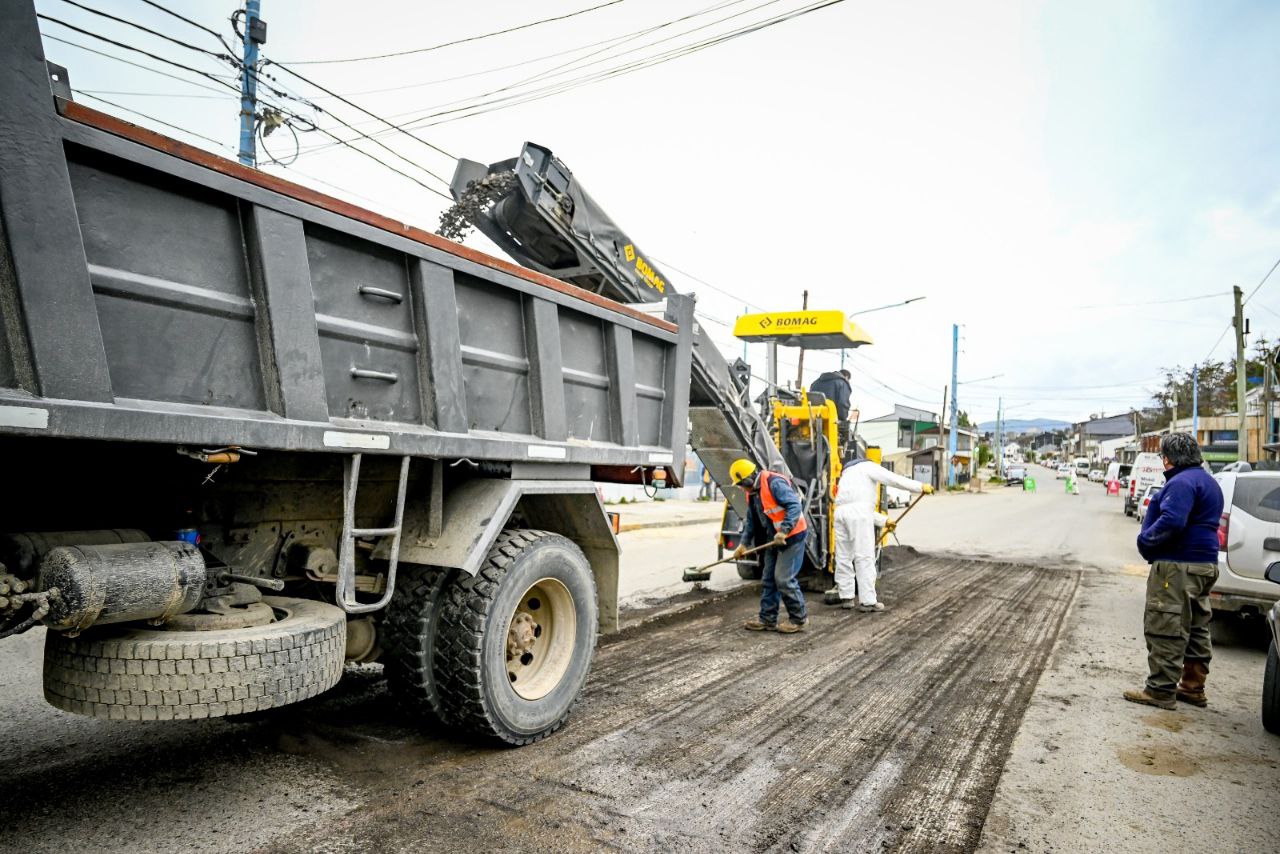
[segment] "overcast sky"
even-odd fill
[[[471,115],[467,109],[420,122],[413,132],[455,156],[487,162],[514,157],[526,139],[550,147],[682,292],[696,292],[707,327],[731,357],[743,350],[721,324],[748,309],[796,309],[807,287],[811,306],[854,312],[918,296],[924,301],[858,318],[877,343],[849,355],[856,401],[866,418],[882,414],[895,402],[937,410],[950,375],[951,323],[962,324],[959,405],[978,420],[990,419],[1002,394],[1010,416],[1075,419],[1144,404],[1161,368],[1230,355],[1231,285],[1253,289],[1280,256],[1280,144],[1276,81],[1280,78],[1280,4],[1263,2],[846,2],[686,56],[537,100]],[[516,32],[396,59],[293,67],[376,114],[401,121],[587,77],[811,4],[800,0],[623,0],[592,12]],[[425,47],[576,11],[605,0],[340,3],[332,0],[262,0],[270,34],[263,55],[284,62],[349,58]],[[84,102],[232,157],[238,136],[237,100],[46,39],[48,57],[69,67],[72,86],[209,138],[192,137],[81,95]],[[293,166],[266,169],[434,231],[446,200],[313,132],[300,135],[305,150]],[[37,0],[42,13],[215,74],[232,74],[227,64],[54,0]],[[86,4],[218,52],[214,37],[136,0],[81,0]],[[221,0],[169,0],[166,5],[235,41],[227,20],[238,4]],[[1279,271],[1246,307],[1254,334],[1280,335]],[[269,66],[282,83],[369,134],[387,128]],[[43,32],[212,86],[210,81],[43,21]],[[448,180],[453,161],[394,131],[380,141]],[[806,380],[839,364],[839,353],[806,355]],[[421,171],[366,143],[379,157],[443,190]],[[294,142],[282,131],[267,141],[286,160]],[[794,377],[794,352],[784,354],[783,375]],[[307,116],[316,114],[296,102],[271,99]],[[501,254],[475,235],[467,243]],[[763,351],[749,355],[763,373]]]

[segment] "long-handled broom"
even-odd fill
[[[695,566],[687,567],[683,572],[682,581],[687,582],[704,582],[710,579],[710,571],[713,567],[739,559],[731,555],[701,567]],[[772,547],[775,544],[771,541],[765,544],[745,551],[741,557],[745,557],[753,555]]]

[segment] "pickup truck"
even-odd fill
[[[242,714],[307,699],[335,685],[348,662],[382,661],[393,692],[428,720],[516,746],[541,739],[562,726],[586,680],[598,634],[617,629],[618,548],[594,482],[681,484],[685,462],[693,324],[693,299],[673,294],[641,310],[152,133],[72,101],[66,70],[46,63],[31,0],[0,0],[0,307],[0,444],[7,499],[0,517],[0,638],[45,626],[44,696],[62,710],[116,720],[164,720]]]

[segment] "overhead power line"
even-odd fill
[[[137,68],[195,87],[215,92],[221,92],[221,90],[209,85],[178,76],[154,67],[142,64],[98,50],[94,48],[50,34],[41,32],[42,38],[60,43]],[[215,81],[221,83],[222,81],[217,80],[217,75],[207,75],[214,77]],[[238,96],[238,91],[233,87],[229,87]],[[230,84],[222,84],[226,86]]]
[[[402,91],[426,87],[481,76],[525,66],[598,47],[636,39],[680,22],[715,12],[730,6],[738,5],[749,0],[721,0],[721,1],[692,13],[654,25],[596,41],[511,63],[452,76],[386,87],[342,93],[347,97]],[[419,107],[399,114],[390,114],[389,118],[400,118],[422,114],[424,109],[435,109]],[[447,102],[438,106],[456,103]],[[321,95],[317,98],[333,97]],[[355,124],[365,124],[368,122],[359,122]]]
[[[329,116],[362,139],[369,141],[413,167],[423,172],[448,187],[450,183],[435,172],[387,145],[373,135],[366,133],[325,109],[302,97],[284,90],[276,83],[275,78],[264,79],[262,74],[251,70],[246,72],[266,89],[280,97],[291,98],[305,104],[318,112]],[[389,168],[450,202],[454,201],[451,196],[391,166],[353,145],[355,139],[345,139],[336,135],[331,130],[304,119],[310,123],[310,130],[315,130],[330,138],[335,144],[344,146],[365,155]],[[420,141],[429,144],[415,136]]]
[[[231,58],[206,49],[124,18],[108,13],[72,0],[60,0],[62,2],[92,14],[133,28],[192,51],[222,59]],[[231,48],[223,42],[229,52]]]
[[[1267,273],[1244,300],[1246,304],[1262,287],[1280,265],[1280,259],[1279,257]]]
[[[75,90],[91,95],[122,95],[136,97],[155,97],[201,99],[223,99],[225,95],[207,95],[186,93],[116,90]]]
[[[626,75],[693,54],[701,51],[772,27],[843,2],[845,0],[826,0],[688,45],[680,46],[654,56],[641,59],[541,88],[463,107],[442,111],[424,116],[420,119],[405,123],[409,127],[433,127],[442,124],[540,100],[620,76]],[[441,120],[432,122],[433,117]]]
[[[542,25],[575,17],[625,2],[625,0],[608,0],[610,1],[561,15],[538,20],[500,30],[454,40],[429,46],[382,54],[357,57],[315,60],[292,60],[287,64],[296,65],[315,65],[362,62],[387,59],[430,52],[457,45],[478,41],[496,36],[528,29]]]
[[[216,75],[176,61],[86,30],[56,18],[38,13],[37,18],[54,23],[108,44],[145,56],[170,66],[194,73],[230,90],[238,93],[238,88],[220,79]],[[212,56],[219,56],[211,51],[205,51]]]
[[[220,148],[232,151],[236,150],[217,140],[163,120],[107,99],[88,91],[77,89],[72,89],[76,94],[88,97],[94,100],[118,109],[134,114],[150,121],[208,142]]]
[[[1141,307],[1145,306],[1180,303],[1205,300],[1225,296],[1229,296],[1231,292],[1227,291],[1188,297],[1168,299],[1144,301],[1101,304],[1074,306],[1073,309],[1094,309],[1128,307]]]
[[[702,41],[679,46],[655,55],[565,80],[542,87],[514,93],[489,100],[424,114],[403,123],[403,128],[426,128],[536,101],[609,79],[662,64],[795,19],[840,3],[845,0],[823,0],[707,38]],[[387,132],[378,132],[379,137]]]
[[[222,37],[217,31],[191,18],[178,13],[163,5],[153,0],[139,0],[141,2],[213,36],[221,41]]]
[[[369,110],[292,69],[287,65],[271,60],[266,60],[263,65],[270,65],[279,68],[302,82],[336,98],[343,103],[364,114],[385,124],[390,128],[455,161],[459,158],[440,147],[416,135],[404,127]],[[448,186],[449,182],[424,167],[418,166]],[[356,131],[366,138],[373,138],[362,132]]]
[[[238,95],[240,90],[231,84],[219,79],[214,75],[142,49],[80,28],[55,18],[41,14],[38,17],[71,29],[79,33],[123,49],[143,55],[155,60],[199,75]],[[338,144],[348,148],[399,175],[417,184],[427,190],[447,200],[452,201],[450,196],[427,184],[415,177],[395,167],[378,157],[356,146],[350,141],[337,136],[328,130],[317,127],[306,118],[277,106],[268,104],[273,109],[279,110],[282,115],[308,123],[313,128]],[[135,114],[142,116],[165,126],[191,133],[187,130],[123,106],[115,104],[104,99],[96,98],[104,103],[108,103]],[[398,156],[404,157],[377,140],[371,140],[376,144]],[[264,81],[264,85],[283,95],[289,95],[284,93]],[[422,170],[426,172],[447,185],[440,177],[424,169]],[[361,136],[368,137],[357,129],[349,128]],[[66,41],[46,34],[45,38],[52,38],[59,41]],[[414,162],[404,158],[408,162],[416,166]],[[118,60],[128,62],[117,57],[111,57]],[[73,46],[82,47],[73,43],[67,42]],[[343,120],[334,117],[338,122]],[[108,54],[101,54],[105,56],[111,56]],[[210,139],[207,137],[200,137],[204,139]],[[127,63],[133,65],[138,65],[134,63]],[[155,71],[157,69],[146,69]],[[200,136],[198,133],[193,136]],[[147,68],[139,65],[143,69]],[[184,81],[190,83],[193,81]]]
[[[758,311],[764,311],[765,309],[751,303],[740,296],[710,283],[681,269],[666,261],[654,257],[653,260],[657,263],[689,279],[723,295],[731,298],[749,307],[754,308]]]

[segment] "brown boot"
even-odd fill
[[[1204,689],[1209,669],[1207,661],[1199,660],[1184,660],[1181,680],[1176,689],[1176,699],[1200,707],[1206,707],[1208,703]]]
[[[1127,690],[1123,692],[1123,698],[1128,701],[1168,710],[1176,709],[1176,702],[1173,696],[1161,696],[1153,694],[1145,687],[1138,690]]]

